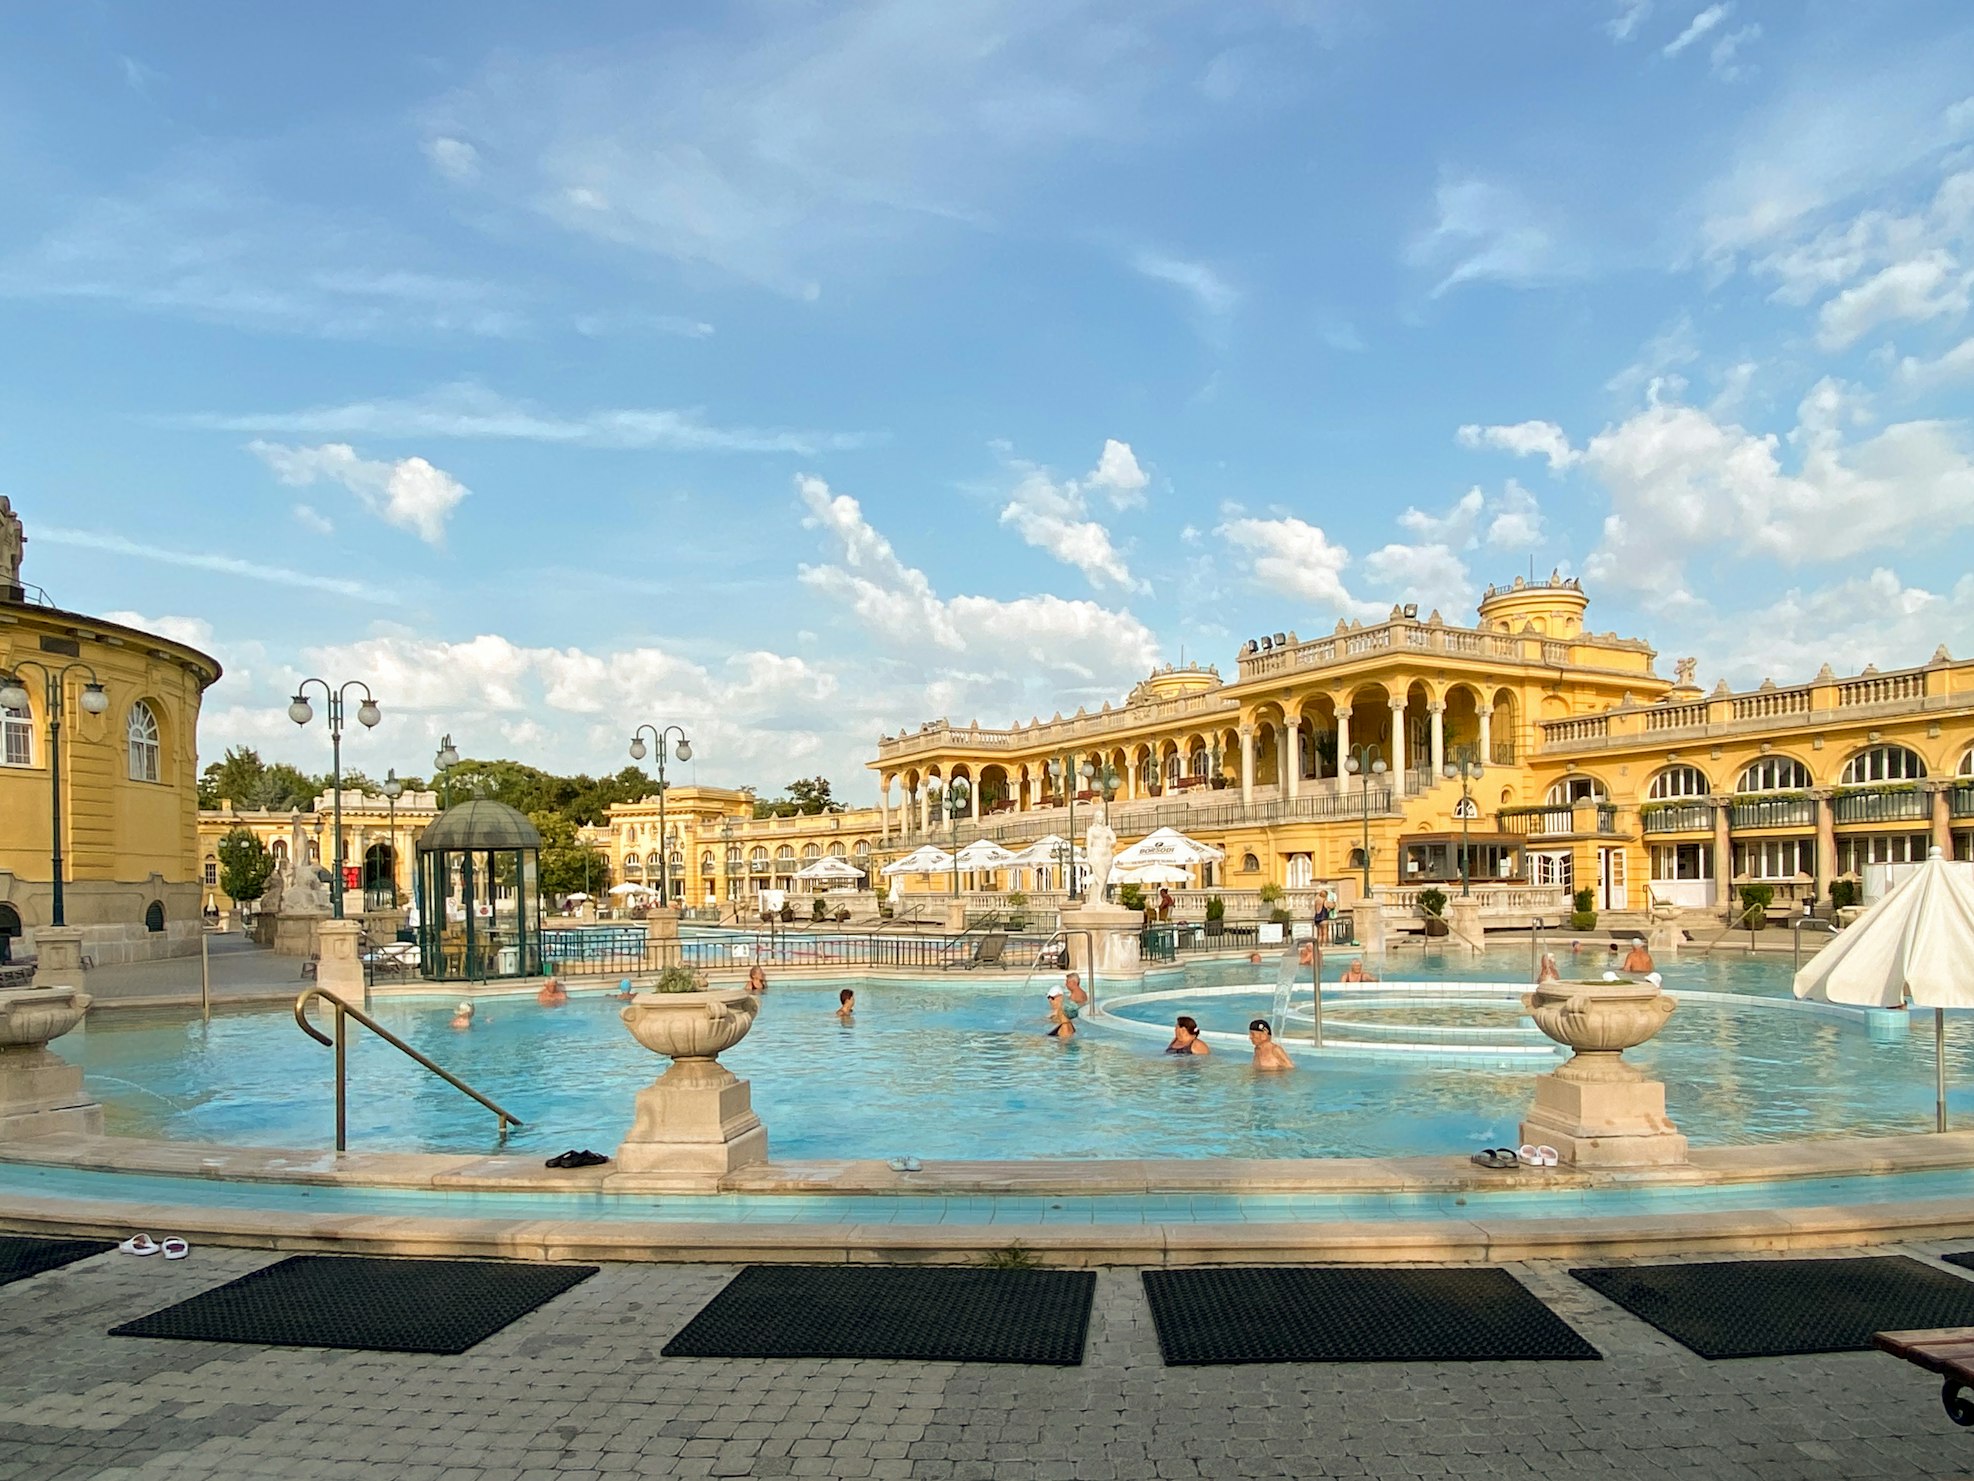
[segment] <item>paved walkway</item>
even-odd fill
[[[221,933],[208,937],[211,995],[214,1002],[291,998],[305,985],[301,977],[302,959],[277,954],[270,948],[258,947],[239,933]],[[85,986],[100,1006],[151,1005],[196,1005],[200,1002],[201,965],[198,953],[185,956],[99,967],[87,972]]]
[[[837,1361],[663,1360],[657,1350],[730,1275],[728,1267],[612,1266],[457,1359],[107,1338],[108,1328],[273,1261],[272,1253],[199,1248],[183,1263],[110,1254],[7,1287],[0,1341],[0,1478],[197,1478],[382,1481],[566,1481],[615,1476],[941,1478],[952,1481],[1076,1478],[1538,1476],[1543,1478],[1691,1476],[1711,1481],[1974,1474],[1974,1435],[1948,1423],[1929,1376],[1880,1354],[1705,1363],[1544,1263],[1510,1268],[1607,1355],[1603,1363],[1336,1365],[1163,1368],[1135,1270],[1103,1270],[1085,1366],[1075,1369]]]

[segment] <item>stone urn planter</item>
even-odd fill
[[[1610,981],[1544,983],[1523,997],[1523,1004],[1542,1033],[1576,1052],[1556,1071],[1538,1078],[1534,1104],[1520,1131],[1524,1143],[1555,1145],[1564,1161],[1585,1167],[1662,1166],[1686,1161],[1686,1141],[1666,1115],[1664,1086],[1622,1058],[1623,1052],[1651,1040],[1675,1010],[1676,1004],[1653,982],[1622,979]]]
[[[0,991],[0,1141],[60,1133],[101,1133],[103,1109],[86,1094],[81,1070],[47,1049],[48,1042],[70,1031],[83,1020],[91,1001],[90,995],[72,986]]]
[[[671,1066],[637,1097],[633,1125],[617,1152],[617,1168],[682,1188],[709,1188],[737,1168],[767,1161],[767,1133],[752,1109],[749,1084],[718,1063],[718,1055],[738,1044],[748,1033],[760,1008],[760,998],[741,987],[687,992],[643,992],[626,1004],[619,1013],[630,1033],[644,1047],[673,1060]]]

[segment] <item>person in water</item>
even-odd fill
[[[1070,970],[1066,975],[1063,985],[1066,997],[1070,1003],[1079,1006],[1087,1005],[1089,1000],[1088,993],[1081,985],[1079,973]]]
[[[1560,980],[1560,975],[1557,963],[1553,953],[1544,952],[1541,957],[1538,974],[1536,980],[1537,985]]]
[[[1354,958],[1339,979],[1341,984],[1377,982],[1377,977],[1365,969],[1361,958]]]
[[[855,995],[854,990],[846,988],[839,991],[839,1007],[836,1011],[836,1016],[846,1023],[852,1020],[855,1009]]]
[[[1075,1036],[1075,1005],[1068,1000],[1064,987],[1053,984],[1048,990],[1047,998],[1052,1026],[1046,1036],[1067,1039]]]
[[[473,1026],[475,1008],[471,1001],[461,1001],[456,1008],[454,1017],[450,1020],[450,1026],[457,1030],[470,1030]]]
[[[768,985],[764,970],[758,963],[750,967],[746,980],[746,989],[751,992],[763,993],[767,990]]]
[[[1200,1036],[1197,1022],[1193,1017],[1183,1015],[1176,1018],[1174,1038],[1164,1051],[1169,1054],[1205,1056],[1210,1053],[1210,1048]]]
[[[559,981],[552,977],[546,980],[537,994],[537,1002],[545,1006],[565,1006],[569,1000],[568,994]]]
[[[636,990],[630,978],[626,977],[621,980],[617,996],[623,1001],[628,1001],[636,997]]]
[[[1253,1066],[1258,1070],[1272,1071],[1294,1069],[1293,1063],[1279,1044],[1273,1039],[1272,1028],[1268,1020],[1259,1018],[1250,1022],[1249,1037],[1254,1047]]]
[[[1630,949],[1622,964],[1621,971],[1628,975],[1643,976],[1652,973],[1655,969],[1654,961],[1644,939],[1635,937],[1631,941]]]

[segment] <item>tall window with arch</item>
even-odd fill
[[[1564,805],[1582,802],[1601,802],[1607,800],[1607,794],[1603,784],[1597,778],[1580,775],[1571,775],[1558,780],[1549,788],[1546,800],[1550,805]]]
[[[1703,798],[1711,791],[1707,777],[1698,768],[1688,765],[1674,765],[1661,770],[1649,782],[1647,796],[1651,801]]]
[[[1801,762],[1786,756],[1764,756],[1744,770],[1736,785],[1736,793],[1754,793],[1807,790],[1812,784],[1810,773]]]
[[[33,764],[32,719],[30,710],[24,707],[0,706],[0,765],[15,767],[29,767]]]
[[[1840,785],[1858,785],[1923,779],[1926,774],[1923,759],[1909,748],[1896,745],[1879,745],[1861,752],[1847,762],[1840,777]]]
[[[147,702],[140,700],[131,706],[127,719],[128,773],[132,780],[156,783],[161,780],[161,756],[160,729],[155,714]]]

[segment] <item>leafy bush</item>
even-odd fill
[[[1270,910],[1269,918],[1271,923],[1284,926],[1292,925],[1294,920],[1292,912],[1285,907],[1277,906]]]
[[[1130,910],[1143,910],[1145,903],[1143,887],[1135,883],[1127,883],[1118,887],[1118,898],[1119,904]]]
[[[250,903],[262,897],[275,868],[273,857],[263,844],[246,828],[234,828],[223,837],[216,848],[221,864],[220,889],[237,903]]]
[[[1857,881],[1846,879],[1839,879],[1832,882],[1830,894],[1832,907],[1837,910],[1856,906],[1859,902],[1860,888]]]
[[[699,974],[686,966],[674,965],[663,969],[650,990],[660,993],[684,993],[704,990],[706,984]]]
[[[1285,891],[1281,885],[1271,882],[1261,886],[1258,892],[1258,897],[1261,903],[1271,905],[1284,897]]]
[[[993,1269],[1038,1269],[1042,1263],[1037,1254],[1017,1240],[1007,1246],[984,1252],[977,1261],[983,1267]]]
[[[818,922],[823,921],[827,914],[827,908],[823,899],[818,895],[812,900],[811,919]]]
[[[1443,918],[1448,901],[1447,894],[1436,888],[1421,889],[1417,897],[1417,902],[1420,912],[1429,919]]]
[[[1207,897],[1204,908],[1206,921],[1219,921],[1224,920],[1225,912],[1225,905],[1223,899],[1217,895]]]
[[[1572,911],[1567,918],[1570,929],[1578,931],[1590,931],[1595,929],[1598,917],[1597,912],[1593,911]]]
[[[1741,910],[1737,923],[1751,930],[1765,928],[1767,907],[1773,902],[1775,892],[1773,886],[1768,884],[1746,884],[1738,888]]]
[[[1579,914],[1595,913],[1595,892],[1590,888],[1584,888],[1574,892],[1572,899],[1572,911]]]

